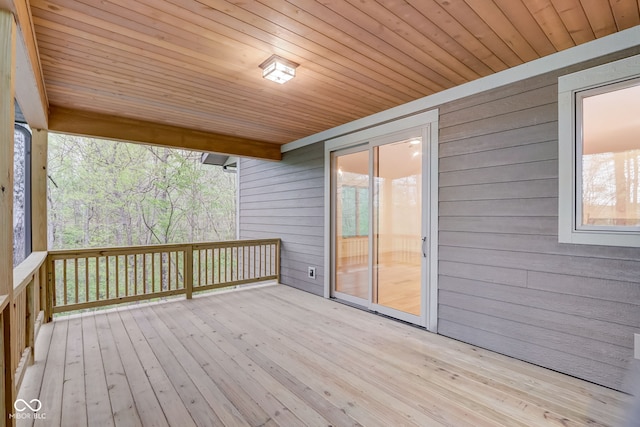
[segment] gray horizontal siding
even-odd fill
[[[473,169],[439,173],[439,184],[441,188],[445,187],[495,183],[525,182],[526,181],[542,179],[558,179],[558,161],[556,159],[543,161],[497,166],[485,168]]]
[[[285,153],[281,162],[273,162],[245,159],[240,160],[239,175],[239,231],[241,239],[279,237],[282,241],[281,264],[280,274],[281,283],[319,295],[323,295],[324,245],[324,151],[321,143]],[[314,280],[307,278],[308,266],[315,266],[318,277]]]
[[[565,373],[581,378],[586,378],[591,381],[600,384],[611,384],[610,372],[623,369],[600,363],[597,363],[586,358],[574,356],[565,352],[539,345],[532,341],[526,336],[522,336],[522,340],[513,337],[484,330],[478,327],[465,325],[460,322],[451,322],[446,319],[439,320],[440,326],[446,329],[450,335],[456,336],[459,340],[504,353],[512,357],[538,364]],[[593,370],[594,363],[600,366],[600,370]],[[552,366],[544,360],[553,360]],[[503,351],[508,348],[508,353]]]
[[[557,197],[558,191],[558,179],[531,179],[533,180],[492,183],[484,184],[475,184],[447,187],[440,188],[439,198],[440,202],[459,201],[486,200],[499,200],[515,199],[553,197]]]
[[[640,249],[566,244],[558,244],[557,76],[587,67],[577,65],[568,69],[484,92],[440,107],[439,142],[439,333],[514,357],[614,388],[628,391],[627,368],[633,352],[633,333],[640,330]],[[322,295],[324,258],[324,215],[323,148],[321,143],[285,153],[282,162],[241,160],[239,177],[240,238],[281,237],[282,242],[281,283]],[[639,48],[594,62],[590,66],[638,53]],[[307,278],[307,266],[317,266],[318,279]]]
[[[439,333],[448,336],[617,389],[629,387],[625,380],[633,353],[633,333],[640,331],[640,248],[627,248],[558,244],[557,72],[467,98],[440,108],[440,125]]]

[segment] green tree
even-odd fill
[[[122,246],[203,241],[229,240],[235,238],[235,206],[236,176],[225,173],[218,167],[200,164],[200,153],[190,151],[52,134],[49,141],[49,213],[50,245],[51,249],[87,247]]]

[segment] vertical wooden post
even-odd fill
[[[193,246],[189,245],[185,247],[184,258],[184,277],[186,293],[186,298],[191,300],[193,291]]]
[[[46,295],[46,299],[44,299],[44,322],[47,323],[52,321],[53,309],[53,302],[55,295],[54,283],[55,279],[55,264],[54,260],[48,257],[46,263],[47,264],[46,275],[43,286],[45,289],[44,294]],[[85,270],[88,271],[88,261],[85,265]]]
[[[13,203],[14,185],[13,181],[14,155],[14,125],[15,111],[14,107],[15,89],[16,27],[13,15],[8,11],[0,9],[0,295],[8,295],[9,302],[2,314],[3,360],[2,415],[4,422],[8,425],[15,424],[7,418],[12,412],[15,395],[13,364],[13,350],[12,345],[16,345],[17,340],[13,317],[15,309],[13,303]]]
[[[48,142],[48,132],[44,130],[35,129],[32,134],[31,166],[31,181],[32,231],[32,251],[48,251],[47,206],[47,164]]]
[[[37,289],[39,285],[39,281],[38,272],[36,272],[33,278],[27,287],[26,292],[26,310],[25,312],[27,317],[26,328],[26,338],[25,343],[28,348],[30,348],[30,354],[26,365],[31,365],[34,360],[35,338],[35,331],[36,321],[38,314],[35,310],[36,305],[35,300],[37,293]]]
[[[277,278],[277,282],[279,285],[280,281],[280,271],[281,243],[281,239],[277,239],[276,244],[276,254],[275,265]]]
[[[47,164],[48,142],[48,131],[35,129],[32,133],[31,162],[31,196],[32,218],[32,251],[48,251],[47,209]],[[48,263],[45,262],[41,270],[38,283],[34,287],[34,297],[39,302],[37,305],[38,312],[33,313],[35,318],[39,318],[39,311],[46,307],[48,274],[47,269]],[[46,315],[43,320],[47,322]]]
[[[12,408],[10,401],[11,397],[10,389],[7,387],[12,383],[7,381],[7,374],[11,372],[11,360],[7,361],[6,358],[7,352],[11,353],[10,343],[8,337],[8,329],[10,325],[4,320],[8,317],[10,310],[7,308],[0,312],[0,351],[3,356],[0,377],[0,417],[8,424],[8,418]],[[12,305],[10,301],[8,306]]]

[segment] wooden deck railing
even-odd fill
[[[180,294],[185,294],[188,299],[195,292],[279,278],[280,239],[267,239],[188,244],[161,245],[114,248],[50,251],[48,258],[49,281],[46,317],[50,320],[51,314]]]
[[[26,368],[33,360],[34,342],[43,319],[41,295],[41,289],[44,285],[46,274],[46,262],[47,252],[34,252],[28,258],[15,268],[13,274],[14,278],[13,291],[14,316],[11,320],[15,326],[15,339],[11,342],[12,364],[11,368],[14,373],[14,385],[16,392],[19,388]]]

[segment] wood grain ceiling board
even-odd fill
[[[51,105],[273,143],[283,144],[333,127],[639,24],[640,17],[638,0],[242,0],[30,0],[48,98]],[[295,79],[282,86],[263,79],[258,65],[274,53],[300,64]]]

